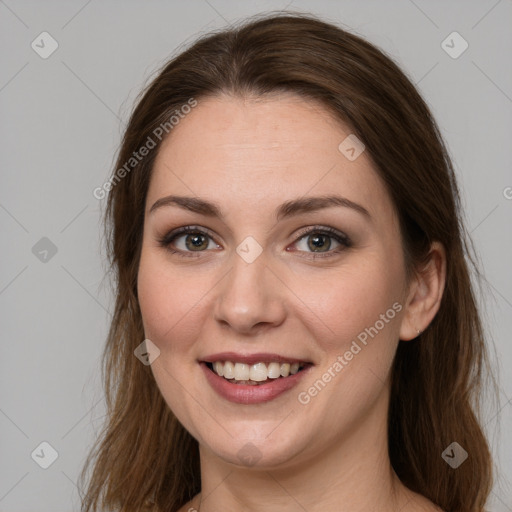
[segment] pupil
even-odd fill
[[[312,250],[319,249],[323,249],[328,250],[330,246],[330,241],[329,241],[327,236],[325,235],[315,235],[310,237],[310,247]],[[327,243],[326,241],[327,238]]]
[[[205,245],[205,241],[206,237],[204,235],[198,234],[194,234],[192,235],[188,235],[186,240],[186,244],[189,249],[200,248],[204,248],[208,245],[207,240]]]

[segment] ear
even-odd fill
[[[446,255],[445,250],[442,244],[438,242],[433,242],[430,250],[427,262],[423,268],[417,270],[409,286],[408,293],[401,325],[399,338],[402,340],[410,340],[415,338],[426,329],[435,316],[439,309],[444,289],[446,277]]]

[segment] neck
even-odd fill
[[[361,512],[375,509],[384,512],[400,510],[411,498],[411,493],[401,484],[393,470],[389,460],[387,438],[387,399],[382,399],[367,416],[338,438],[334,444],[327,447],[325,451],[298,462],[292,459],[278,467],[257,468],[245,468],[231,464],[221,459],[204,447],[200,447],[202,490],[198,503],[199,512],[208,512],[216,510],[244,510],[248,512],[260,511],[264,508],[266,512],[284,512],[302,510],[313,512],[336,510],[340,512]]]

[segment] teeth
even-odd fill
[[[254,381],[259,382],[267,380],[268,375],[267,371],[267,367],[265,363],[259,363],[252,365],[250,368],[250,380]]]
[[[236,381],[241,384],[255,384],[259,382],[263,382],[269,379],[276,379],[282,377],[286,377],[296,374],[304,365],[304,363],[281,363],[273,362],[269,363],[261,362],[251,365],[240,363],[234,363],[230,361],[221,362],[217,361],[212,365],[213,369],[216,374],[229,380]]]
[[[288,363],[282,363],[280,366],[280,375],[283,377],[288,377],[290,372],[290,366],[292,366]]]
[[[235,376],[234,368],[235,366],[232,362],[228,361],[224,362],[223,375],[221,374],[218,375],[223,376],[227,379],[233,379]],[[223,364],[219,362],[221,365]]]
[[[280,373],[280,364],[276,362],[273,362],[268,365],[268,378],[273,379],[279,378],[281,376]]]
[[[241,363],[236,363],[234,366],[234,379],[237,380],[249,380],[250,376],[250,372],[249,365]],[[221,376],[223,375],[218,374]]]
[[[215,372],[220,376],[223,376],[223,372],[224,366],[221,361],[218,361],[213,364]]]

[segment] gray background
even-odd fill
[[[510,227],[512,205],[512,105],[512,0],[452,1],[399,0],[391,1],[275,1],[193,0],[185,2],[139,1],[0,1],[0,35],[2,63],[0,71],[0,223],[3,241],[0,287],[2,351],[0,381],[0,512],[80,510],[75,481],[105,412],[100,383],[100,356],[113,306],[101,246],[100,215],[105,202],[93,198],[92,190],[106,182],[124,126],[137,93],[165,60],[198,35],[252,14],[282,8],[316,13],[369,39],[394,57],[420,89],[436,116],[454,159],[466,207],[467,222],[489,284],[479,298],[486,307],[486,324],[495,346],[493,362],[496,373],[501,367],[500,404],[486,412],[486,422],[500,474],[488,509],[494,512],[512,511],[512,377],[512,320],[512,233]],[[45,440],[58,452],[58,457],[48,469],[42,469],[30,455]],[[44,60],[30,46],[44,30],[50,33],[60,46]],[[455,30],[470,44],[458,59],[448,55],[440,44]],[[455,52],[462,41],[447,39]],[[46,236],[58,251],[53,256],[47,240]]]

